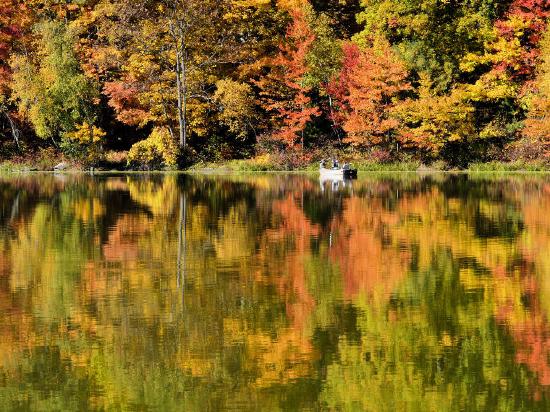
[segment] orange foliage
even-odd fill
[[[334,246],[330,250],[330,256],[341,269],[344,285],[344,293],[346,298],[353,298],[364,293],[372,299],[386,299],[405,277],[410,259],[410,253],[405,250],[401,250],[390,243],[390,228],[398,223],[399,219],[398,215],[385,210],[381,201],[377,200],[372,201],[355,197],[346,199],[343,215],[332,222],[332,230],[337,234],[333,242]]]
[[[111,262],[116,261],[126,262],[136,260],[138,257],[139,250],[136,242],[139,236],[147,233],[148,228],[144,226],[142,216],[137,216],[123,215],[117,222],[110,233],[107,241],[103,246],[103,253],[106,260]]]
[[[526,121],[526,128],[524,132],[525,136],[536,139],[540,139],[548,146],[550,146],[550,98],[545,96],[537,96],[532,103],[532,107],[527,120]],[[550,151],[550,149],[547,149],[547,155]]]
[[[280,276],[277,280],[278,290],[285,299],[287,314],[295,327],[302,327],[315,305],[314,301],[307,288],[307,277],[304,265],[306,257],[309,251],[310,238],[319,235],[320,227],[311,223],[304,214],[300,206],[300,200],[296,195],[290,194],[286,199],[273,203],[273,211],[282,217],[282,221],[276,230],[268,232],[268,239],[275,240],[282,240],[291,236],[294,240],[294,251],[285,260],[284,265],[277,270]]]
[[[305,12],[300,9],[293,9],[291,13],[293,20],[287,31],[288,43],[280,45],[280,53],[273,61],[273,71],[271,77],[258,82],[259,87],[264,89],[262,94],[266,97],[266,108],[275,113],[275,121],[282,127],[273,135],[293,149],[299,141],[303,150],[304,144],[304,137],[303,133],[306,126],[312,119],[320,114],[319,109],[311,104],[312,100],[308,95],[312,87],[306,84],[304,77],[308,71],[306,57],[315,39],[315,36],[308,23]]]
[[[137,95],[138,91],[132,86],[122,82],[110,82],[105,84],[104,88],[104,92],[109,98],[109,105],[114,109],[117,114],[116,118],[123,123],[133,126],[140,125],[147,117],[147,111],[140,106]]]
[[[383,40],[379,40],[372,46],[360,51],[358,60],[349,60],[356,64],[351,68],[344,68],[349,74],[349,86],[348,93],[345,99],[349,109],[343,128],[348,134],[346,141],[357,147],[364,147],[388,142],[399,126],[399,121],[390,114],[395,100],[402,93],[410,89],[410,85],[406,81],[407,71],[404,65],[392,51],[389,43]],[[353,54],[353,48],[359,48],[355,45],[347,45],[351,50],[346,55]]]
[[[542,57],[541,55],[537,76],[534,82],[534,94],[529,113],[525,123],[524,136],[535,141],[541,141],[547,148],[547,155],[550,150],[548,148],[550,145],[550,31],[547,31],[541,43]]]

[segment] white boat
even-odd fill
[[[324,168],[324,162],[320,162],[320,174],[322,178],[357,178],[357,169],[353,169],[350,164],[345,164],[341,168],[337,162],[333,162],[334,166],[331,168]]]

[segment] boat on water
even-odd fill
[[[357,169],[353,169],[350,164],[346,163],[342,166],[340,166],[338,161],[332,159],[331,163],[332,167],[330,168],[325,167],[325,161],[320,161],[320,174],[322,178],[345,178],[352,179],[357,177]]]

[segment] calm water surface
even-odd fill
[[[172,175],[33,175],[0,177],[0,410],[96,410],[275,411],[279,410],[382,411],[541,411],[550,409],[550,176],[431,175],[366,175],[349,185],[322,183],[312,175],[254,175],[225,177]]]

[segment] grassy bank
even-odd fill
[[[45,149],[41,149],[33,153],[14,156],[6,159],[0,159],[0,172],[9,173],[21,173],[33,171],[53,171],[57,165],[63,164],[64,170],[71,171],[80,171],[89,170],[91,166],[86,161],[71,159],[65,156],[60,152],[50,148]],[[115,152],[111,151],[104,154],[101,161],[93,166],[95,170],[106,170],[121,171],[126,170],[126,156],[127,152]]]
[[[237,160],[231,160],[223,162],[198,163],[189,168],[190,171],[212,171],[221,172],[225,171],[238,172],[294,171],[313,172],[318,170],[319,166],[317,161],[304,164],[297,164],[278,162],[265,155],[249,159]],[[411,161],[405,162],[395,162],[383,163],[364,160],[357,160],[352,162],[353,166],[360,171],[416,171],[424,168],[420,162]]]
[[[540,161],[527,162],[523,161],[516,161],[514,162],[498,162],[476,163],[470,165],[467,170],[471,172],[550,172],[550,164]]]
[[[460,169],[450,167],[441,161],[427,166],[419,162],[415,161],[380,163],[369,161],[359,161],[353,162],[353,167],[357,168],[360,172],[433,172],[450,171],[485,172],[550,172],[550,165],[541,161],[533,162],[516,161],[514,162],[499,162],[473,163],[467,168]],[[188,170],[200,172],[250,172],[273,171],[293,171],[314,172],[318,170],[319,166],[317,162],[309,164],[305,166],[293,167],[283,166],[276,164],[272,164],[254,159],[248,159],[246,160],[233,160],[225,162],[199,163],[193,166]]]
[[[365,172],[427,172],[450,171],[487,172],[550,172],[550,163],[542,161],[528,161],[471,163],[467,169],[452,168],[440,161],[434,163],[427,166],[418,161],[384,162],[379,162],[357,159],[351,164],[360,171]],[[197,163],[185,170],[193,172],[213,172],[217,173],[234,172],[280,172],[289,171],[316,172],[319,168],[317,161],[306,164],[284,164],[280,162],[274,162],[270,156],[265,155],[249,159],[223,161],[225,162]],[[0,160],[0,172],[11,173],[21,173],[33,171],[51,171],[60,163],[64,163],[67,171],[76,171],[89,170],[90,167],[82,163],[70,160],[53,151],[42,151],[38,155],[23,157],[15,157],[8,160]],[[110,152],[105,157],[104,161],[94,167],[95,170],[112,171],[127,171],[125,152]]]
[[[200,172],[204,171],[231,172],[258,172],[277,171],[282,172],[286,171],[315,172],[319,169],[318,163],[314,163],[298,167],[288,167],[277,165],[272,165],[258,164],[252,161],[244,160],[231,161],[220,163],[204,163],[196,164],[187,170]],[[361,171],[390,171],[409,172],[416,171],[421,167],[420,163],[410,162],[378,163],[363,162],[361,163],[354,163],[354,167]]]

